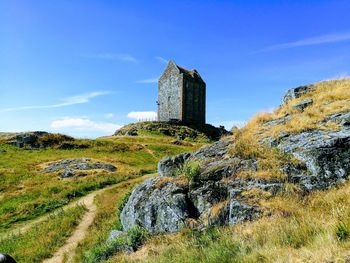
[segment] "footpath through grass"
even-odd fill
[[[18,224],[34,219],[44,214],[66,205],[72,201],[93,191],[122,181],[141,176],[147,173],[156,172],[157,163],[163,156],[177,154],[198,148],[199,144],[194,143],[185,146],[171,144],[172,137],[121,137],[112,137],[95,140],[81,140],[77,142],[85,145],[86,149],[63,150],[59,149],[31,150],[20,149],[0,143],[0,149],[6,150],[0,152],[0,235],[15,228]],[[102,162],[111,163],[117,167],[117,171],[112,173],[102,172],[93,173],[83,177],[60,180],[56,173],[48,174],[42,172],[41,165],[47,162],[73,158],[84,158],[91,158]]]
[[[18,262],[42,262],[43,259],[48,258],[61,246],[63,245],[65,241],[70,235],[79,222],[86,210],[84,206],[77,206],[64,211],[62,210],[54,213],[44,221],[32,227],[31,229],[24,233],[13,234],[0,240],[0,252],[9,254]]]

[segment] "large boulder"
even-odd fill
[[[257,207],[246,204],[240,195],[244,192],[254,189],[275,193],[280,189],[282,184],[266,180],[246,180],[232,176],[241,169],[256,169],[256,162],[251,160],[242,160],[236,157],[232,158],[227,157],[230,144],[230,140],[224,140],[202,148],[191,154],[186,154],[164,159],[159,164],[160,176],[146,181],[134,189],[121,214],[121,221],[125,231],[136,225],[142,226],[152,233],[175,232],[195,221],[197,227],[204,227],[210,225],[232,225],[258,217],[261,213]],[[198,180],[193,180],[186,184],[177,180],[173,173],[187,162],[193,161],[201,162],[200,172],[201,176]]]
[[[176,156],[172,157],[166,157],[159,161],[158,166],[158,172],[160,176],[176,176],[174,175],[178,172],[177,171],[191,155],[190,153],[183,153],[185,154],[180,154]]]
[[[312,92],[314,90],[314,86],[312,85],[308,85],[310,86],[300,86],[296,88],[289,89],[285,94],[282,100],[282,105],[285,104],[291,100],[298,98],[304,95],[305,94]]]
[[[295,176],[290,179],[294,182],[298,183],[307,190],[325,189],[344,182],[349,175],[350,171],[350,127],[344,126],[341,130],[337,131],[313,130],[285,137],[279,141],[278,148],[284,151],[292,154],[306,165],[309,175],[304,175]]]
[[[133,192],[122,212],[121,217],[124,230],[130,229],[133,225],[139,225],[154,233],[175,232],[186,226],[200,227],[211,226],[224,226],[237,224],[257,218],[266,212],[269,213],[254,203],[254,192],[259,199],[263,195],[268,197],[274,196],[284,189],[286,182],[293,184],[305,194],[315,190],[324,190],[344,182],[350,174],[350,112],[342,112],[331,116],[323,121],[323,123],[332,122],[339,125],[339,131],[312,129],[295,134],[282,132],[275,138],[263,137],[261,143],[277,149],[281,152],[296,158],[299,162],[284,162],[276,173],[281,172],[286,176],[278,177],[249,177],[249,173],[257,172],[259,167],[256,157],[248,155],[230,154],[230,147],[236,142],[231,139],[223,139],[210,145],[205,146],[193,153],[187,153],[165,158],[159,162],[158,169],[160,177],[151,179],[138,186]],[[181,179],[189,180],[185,183],[176,176],[181,172],[186,171],[193,161],[200,165],[194,167],[200,175]],[[302,87],[289,92],[285,100],[298,97],[314,89],[310,87]],[[279,119],[272,120],[263,124],[264,129],[287,122],[292,117],[286,116]],[[309,100],[300,104],[300,110],[302,110],[313,102]],[[248,177],[239,176],[240,172],[248,172]]]
[[[161,177],[155,178],[149,179],[134,189],[120,216],[121,222],[124,230],[128,230],[134,226],[138,225],[145,228],[152,233],[171,232],[175,232],[181,229],[185,224],[186,219],[191,216],[192,212],[187,199],[187,189],[171,182],[164,184],[163,186]]]

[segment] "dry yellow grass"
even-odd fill
[[[262,218],[254,222],[250,222],[232,227],[220,228],[206,231],[196,234],[191,231],[185,230],[181,233],[175,234],[156,236],[149,240],[140,251],[132,254],[119,254],[107,262],[220,262],[257,262],[345,262],[350,256],[350,182],[342,187],[325,192],[314,193],[307,198],[302,199],[297,195],[291,193],[286,196],[278,196],[264,201],[266,206],[273,210],[272,216]],[[339,239],[338,228],[343,223],[348,234],[344,239]]]
[[[246,127],[243,128],[235,131],[233,135],[233,140],[234,142],[231,147],[229,153],[233,156],[238,156],[243,159],[252,159],[257,161],[257,170],[250,169],[248,170],[243,170],[238,173],[237,176],[248,178],[256,177],[263,178],[276,178],[283,179],[287,176],[281,172],[281,167],[286,164],[296,164],[299,162],[291,156],[279,151],[276,149],[272,149],[260,143],[254,134]]]
[[[307,130],[314,129],[338,130],[338,124],[323,124],[319,123],[335,113],[350,111],[350,79],[343,79],[341,80],[333,80],[317,83],[313,85],[314,91],[306,94],[299,98],[291,100],[286,104],[278,108],[272,113],[259,113],[247,124],[244,130],[252,133],[260,138],[268,136],[277,137],[282,131],[290,133],[296,133]],[[263,124],[267,121],[283,117],[289,115],[292,119],[284,124],[274,126],[264,127]],[[308,98],[313,99],[313,104],[305,108],[302,112],[294,108],[294,105]]]
[[[250,222],[232,227],[211,229],[198,233],[187,230],[177,234],[157,236],[153,238],[138,252],[128,255],[118,255],[108,262],[238,262],[350,262],[350,181],[340,188],[314,193],[307,197],[303,197],[299,188],[293,184],[285,183],[285,189],[280,195],[272,197],[265,193],[253,191],[243,193],[243,197],[256,201],[261,206],[267,209],[272,214],[254,222]],[[237,176],[270,178],[275,177],[282,178],[286,176],[280,172],[280,167],[287,162],[298,164],[296,160],[279,152],[265,147],[258,142],[262,139],[268,137],[278,137],[281,132],[296,133],[312,129],[336,130],[340,127],[336,123],[326,124],[320,123],[335,113],[350,111],[350,79],[319,82],[314,85],[314,91],[299,98],[290,101],[272,113],[258,113],[244,128],[234,131],[233,138],[234,143],[229,154],[238,156],[244,159],[256,159],[258,163],[258,171],[250,170],[243,171]],[[283,124],[272,126],[264,126],[265,122],[287,116],[291,116],[291,120]],[[301,111],[297,110],[292,106],[308,98],[312,98],[313,104]],[[212,210],[218,212],[224,203],[220,203]]]

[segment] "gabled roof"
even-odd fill
[[[199,80],[203,81],[200,75],[196,69],[190,70],[186,69],[175,64],[179,70],[180,72],[181,73],[193,78],[197,79],[201,79]]]
[[[187,76],[195,79],[204,82],[197,70],[193,69],[194,70],[189,70],[179,66],[172,60],[170,60],[168,64],[167,68],[170,67],[176,67],[179,71],[180,74],[183,74]]]

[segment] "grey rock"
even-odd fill
[[[311,99],[306,99],[294,105],[293,108],[298,110],[302,111],[307,107],[313,104],[313,100]]]
[[[271,120],[264,123],[265,126],[273,126],[277,125],[284,124],[291,120],[291,116],[289,115],[285,115],[287,116],[283,116],[283,117]]]
[[[250,221],[255,219],[259,217],[261,213],[257,207],[244,204],[236,200],[232,199],[229,204],[229,217],[228,221],[229,225],[233,225],[245,222],[246,221]]]
[[[315,130],[303,132],[299,134],[293,135],[283,139],[278,146],[279,149],[292,154],[306,165],[309,175],[294,176],[292,179],[301,185],[306,190],[310,191],[320,189],[326,189],[343,182],[348,176],[350,172],[350,129],[345,126],[342,130],[334,132],[334,131]]]
[[[260,213],[257,208],[241,203],[241,193],[256,188],[276,194],[281,189],[283,184],[281,182],[262,180],[251,180],[234,177],[234,174],[243,169],[257,170],[257,161],[251,159],[245,160],[238,157],[227,157],[228,149],[232,141],[224,140],[202,148],[191,154],[178,155],[172,158],[166,158],[159,162],[159,171],[160,177],[151,179],[136,187],[124,208],[121,214],[121,220],[125,231],[136,225],[142,226],[152,233],[176,232],[186,225],[187,220],[192,219],[196,220],[200,226],[207,225],[227,225],[234,224],[257,217]],[[160,183],[164,176],[173,176],[174,171],[190,160],[196,160],[202,163],[200,171],[201,174],[199,180],[193,181],[186,186],[180,186],[171,181],[162,186]],[[217,213],[212,214],[212,208],[224,204]]]
[[[187,189],[178,186],[171,182],[160,188],[157,184],[162,177],[148,179],[142,184],[136,187],[133,191],[120,216],[124,231],[128,230],[135,225],[143,227],[152,233],[176,232],[185,226],[185,221],[191,214],[190,208],[188,204]]]
[[[208,220],[207,225],[212,226],[225,226],[234,225],[242,223],[246,221],[251,221],[260,217],[262,213],[257,206],[251,206],[243,203],[235,199],[232,199],[227,202],[217,211],[213,215],[211,209],[209,209],[207,219]]]
[[[4,149],[0,149],[0,153],[5,153],[8,152]]]
[[[52,163],[43,170],[43,172],[47,173],[58,172],[58,171],[67,169],[72,170],[88,170],[101,169],[109,172],[113,172],[117,170],[117,169],[114,165],[106,163],[96,162],[92,162],[90,158],[77,158],[73,159],[68,159],[55,162]]]
[[[127,131],[125,134],[125,136],[137,136],[138,135],[137,130],[129,130],[131,131]]]
[[[275,179],[244,178],[235,176],[242,170],[258,171],[257,159],[228,155],[230,146],[235,142],[229,139],[225,139],[208,146],[203,147],[197,151],[163,159],[159,162],[158,167],[159,174],[164,177],[153,178],[138,186],[133,192],[122,212],[121,218],[124,230],[130,229],[134,225],[140,225],[153,233],[176,232],[186,225],[189,219],[194,219],[199,227],[211,226],[232,225],[255,219],[262,215],[262,210],[256,206],[250,205],[244,192],[256,189],[269,192],[273,197],[284,189],[286,181]],[[287,175],[287,181],[300,187],[306,195],[310,191],[327,189],[345,182],[350,174],[350,139],[349,112],[335,114],[326,120],[341,124],[339,131],[311,130],[295,134],[281,132],[276,139],[266,137],[262,142],[271,147],[275,147],[287,154],[291,154],[300,160],[299,164],[286,164],[280,170]],[[179,168],[191,160],[196,160],[201,164],[199,180],[192,181],[187,185],[177,185],[171,180],[163,186],[159,186],[159,182],[166,176],[174,176]],[[276,125],[284,123],[290,120],[289,115],[277,120],[270,121],[263,125]],[[289,97],[297,97],[313,90],[308,88],[293,91]]]
[[[7,144],[20,148],[24,148],[32,150],[44,149],[48,147],[51,147],[59,145],[61,143],[70,141],[74,141],[74,138],[65,135],[59,134],[54,135],[56,136],[47,136],[50,135],[48,132],[37,131],[32,132],[18,133],[11,137],[7,139]],[[42,138],[46,138],[43,141]]]
[[[233,140],[228,139],[224,139],[219,141],[218,141],[208,146],[205,146],[200,149],[194,153],[193,153],[191,157],[196,159],[200,161],[202,160],[211,159],[216,159],[223,158],[228,152],[228,147],[232,141]]]
[[[339,124],[343,126],[349,127],[350,125],[350,112],[346,112],[344,113],[338,113],[333,115],[328,118],[325,122],[334,122]]]
[[[59,178],[70,178],[75,176],[76,175],[74,171],[69,169],[65,169],[59,176],[61,177]]]
[[[191,189],[189,193],[189,198],[193,204],[199,214],[203,214],[204,212],[210,208],[215,204],[228,198],[228,192],[227,187],[220,182],[218,182],[210,181],[205,183],[198,188],[194,189]]]
[[[301,97],[301,96],[310,92],[314,90],[314,88],[311,84],[310,86],[302,86],[288,90],[284,96],[282,100],[282,105],[293,99],[295,99]]]
[[[191,155],[190,153],[185,153],[172,157],[166,157],[161,160],[158,164],[158,174],[161,176],[175,176],[176,173],[179,168],[181,168],[184,163]]]
[[[120,236],[124,234],[125,232],[117,230],[112,230],[110,233],[110,234],[107,240],[107,243],[113,242],[115,240]]]

